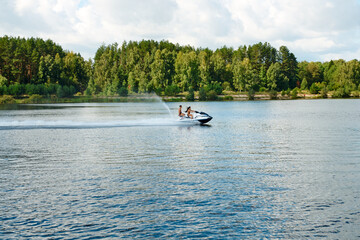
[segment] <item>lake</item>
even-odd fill
[[[57,104],[2,106],[0,112],[0,239],[94,239],[98,238],[159,239],[192,239],[197,238],[214,239],[307,238],[352,239],[360,237],[360,100],[352,99],[342,100],[313,100],[228,102],[191,102],[192,109],[208,112],[214,118],[207,126],[179,124],[176,117],[178,105],[187,106],[191,103],[119,103]]]

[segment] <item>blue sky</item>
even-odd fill
[[[86,58],[93,57],[98,47],[102,44],[120,43],[131,40],[153,39],[159,41],[164,39],[174,43],[214,49],[225,46],[236,48],[242,45],[248,45],[260,42],[268,42],[277,48],[285,44],[295,55],[299,61],[327,61],[331,59],[360,59],[360,0],[220,0],[97,0],[0,0],[0,35],[49,38],[58,43],[65,49],[81,53]]]

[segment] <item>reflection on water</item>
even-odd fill
[[[349,239],[359,237],[360,211],[360,170],[360,112],[358,100],[323,100],[317,101],[218,102],[203,102],[191,103],[193,109],[205,111],[215,117],[207,127],[197,125],[187,126],[167,123],[174,121],[161,103],[72,104],[34,106],[24,109],[0,111],[0,206],[0,238],[59,238],[168,238],[315,238],[319,237]],[[170,110],[176,113],[178,103],[169,103]],[[123,124],[130,122],[139,123],[143,121],[157,124]]]

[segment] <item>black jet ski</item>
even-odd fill
[[[194,111],[192,119],[186,115],[182,117],[180,117],[179,121],[186,122],[198,122],[202,124],[204,124],[212,120],[212,117],[206,113],[204,112],[202,112]]]

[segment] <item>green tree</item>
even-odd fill
[[[225,46],[219,49],[218,49],[211,55],[210,60],[210,69],[211,73],[210,75],[211,81],[218,82],[221,84],[226,81],[233,78],[232,65],[233,54],[233,50],[232,48],[228,48]]]
[[[136,75],[132,72],[130,72],[128,78],[128,83],[129,87],[128,87],[130,91],[135,92],[137,92],[138,91],[139,81],[140,80],[136,79]]]
[[[286,89],[285,87],[288,86],[288,81],[287,77],[283,74],[280,63],[276,62],[275,64],[271,64],[267,72],[267,80],[268,80],[267,84],[267,88],[271,90],[275,90],[280,91]]]
[[[355,90],[357,85],[356,83],[359,81],[359,73],[358,75],[359,69],[358,62],[359,61],[355,60],[348,62],[343,61],[345,60],[339,60],[334,62],[336,66],[335,69],[332,74],[329,81],[329,88],[332,90],[336,90],[341,88],[336,95],[339,96],[347,97],[348,93],[348,91]]]
[[[176,59],[175,64],[175,71],[174,82],[184,91],[190,88],[190,87],[194,89],[198,89],[199,76],[198,59],[196,53],[193,51],[187,53],[179,52]]]
[[[315,94],[319,93],[320,90],[317,84],[315,83],[313,83],[310,88],[310,93]]]
[[[58,85],[56,92],[56,94],[58,98],[62,98],[66,96],[65,93],[66,95],[65,91],[64,91],[62,86],[60,85]]]
[[[167,86],[165,89],[165,95],[170,96],[175,96],[180,92],[180,88],[175,84],[174,84]]]
[[[306,79],[306,77],[304,77],[301,83],[301,89],[303,90],[307,89],[308,83]]]
[[[199,91],[199,101],[205,101],[207,98],[206,92],[205,88],[200,88]]]
[[[84,91],[86,88],[90,77],[89,77],[87,68],[85,60],[82,58],[80,54],[76,54],[72,52],[69,52],[64,56],[63,61],[63,70],[62,70],[64,77],[61,77],[61,74],[55,73],[52,78],[59,78],[58,82],[63,85],[70,86],[75,86],[77,90],[82,91]],[[58,67],[56,67],[55,66],[56,71],[59,71],[59,67],[60,63],[58,63]],[[56,58],[54,64],[56,66]]]
[[[270,99],[274,100],[278,98],[277,95],[278,94],[276,90],[271,90],[270,89],[269,94]]]
[[[290,52],[288,48],[285,46],[281,46],[279,50],[279,60],[281,64],[281,66],[282,74],[289,80],[287,81],[283,81],[283,84],[287,82],[288,86],[284,85],[280,85],[281,89],[285,89],[288,87],[292,88],[301,86],[300,85],[300,81],[299,83],[297,75],[298,73],[298,63],[294,54]]]
[[[49,82],[51,81],[51,73],[53,62],[52,56],[48,55],[44,57],[42,56],[40,59],[40,61],[38,75],[36,84],[39,84]]]
[[[309,63],[305,61],[299,64],[299,67],[298,78],[302,80],[306,79],[306,86],[303,86],[303,84],[301,84],[301,88],[306,87],[303,89],[305,89],[309,86],[310,86],[314,83],[324,82],[324,70],[322,64],[319,62],[311,62]]]
[[[195,99],[195,94],[193,89],[191,88],[190,88],[187,95],[186,96],[186,100],[189,101],[194,101]]]
[[[256,71],[251,64],[249,59],[245,58],[240,62],[238,61],[234,62],[233,67],[234,68],[233,72],[234,80],[234,84],[235,88],[241,91],[246,91],[250,89],[259,89],[259,80],[260,82],[259,76]]]
[[[268,80],[267,79],[267,71],[265,65],[262,65],[260,69],[259,78],[259,86],[262,87],[266,87],[267,85]]]
[[[206,100],[213,101],[217,100],[218,96],[217,98],[217,94],[215,90],[211,90],[207,92],[206,95]]]
[[[165,78],[166,74],[166,69],[165,64],[164,57],[161,50],[157,49],[155,54],[154,59],[150,66],[151,70],[150,77],[151,75],[150,85],[151,85],[153,89],[165,89],[165,88],[168,84],[168,83]]]
[[[253,89],[249,89],[248,94],[248,99],[251,100],[255,100],[255,90]]]
[[[320,90],[320,94],[322,98],[327,98],[328,96],[328,90],[326,86],[322,86],[324,87]]]
[[[211,55],[210,50],[206,49],[207,50],[201,50],[198,56],[199,60],[199,78],[200,82],[199,86],[202,87],[208,85],[211,81],[211,65],[210,61]]]
[[[126,87],[121,87],[118,92],[119,95],[123,97],[129,96],[128,95],[128,91]]]
[[[293,99],[297,99],[298,97],[298,90],[299,89],[295,88],[291,91],[291,98]]]
[[[8,84],[8,81],[6,77],[5,77],[0,74],[0,87],[5,86],[9,85]]]

